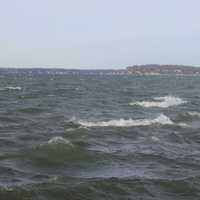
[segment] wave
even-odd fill
[[[173,106],[182,105],[180,104],[188,103],[182,99],[178,97],[170,96],[165,96],[163,97],[156,97],[155,96],[154,101],[138,101],[129,103],[129,105],[133,106],[137,105],[138,106],[147,107],[145,108],[154,107],[167,108]]]
[[[143,126],[147,126],[155,124],[168,125],[172,125],[175,123],[169,119],[171,118],[169,118],[163,114],[160,114],[157,118],[151,119],[139,119],[135,120],[131,119],[126,120],[124,119],[114,120],[98,122],[94,122],[80,121],[79,122],[82,126],[89,127],[126,127]]]
[[[151,137],[152,141],[157,142],[161,141],[160,140],[158,137],[154,136]]]
[[[51,144],[55,145],[56,144],[64,144],[69,146],[73,146],[73,144],[68,140],[60,136],[56,136],[56,137],[51,138],[47,143],[51,145]]]
[[[8,87],[0,88],[0,90],[22,90],[22,88],[18,86],[15,87],[11,86],[6,86]]]
[[[188,112],[187,114],[193,117],[199,117],[200,119],[200,112],[192,111],[194,112],[190,111],[192,112]]]

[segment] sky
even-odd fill
[[[137,64],[180,64],[200,66],[200,2],[199,0],[0,0],[0,67],[58,67],[88,69],[106,69],[111,68],[118,69]]]

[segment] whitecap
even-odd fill
[[[160,114],[157,118],[151,119],[139,119],[135,120],[131,119],[126,120],[126,119],[113,120],[107,121],[96,122],[80,121],[79,122],[82,126],[89,127],[126,127],[143,126],[148,126],[154,124],[168,125],[172,125],[175,123],[169,119],[171,118],[169,118],[163,114]]]
[[[156,97],[155,96],[154,101],[138,101],[129,103],[129,105],[133,106],[137,105],[138,106],[147,107],[145,108],[154,107],[167,108],[173,106],[182,105],[180,104],[188,103],[182,99],[178,97],[170,96],[165,96],[163,97]]]
[[[14,87],[12,86],[8,86],[3,89],[8,90],[21,90],[22,88],[18,86]]]
[[[68,140],[60,136],[57,136],[52,138],[46,143],[51,144],[65,144],[71,146],[73,146],[73,144]]]
[[[72,122],[76,121],[76,117],[74,116],[73,116],[66,122]]]
[[[191,126],[185,123],[178,123],[177,125],[185,128],[189,128]]]
[[[152,141],[157,142],[161,141],[160,140],[158,137],[154,136],[151,137]]]
[[[67,132],[71,132],[77,130],[77,128],[68,128],[64,130]]]
[[[59,177],[55,175],[56,176],[51,177],[49,180],[50,182],[54,182],[58,180],[59,178]]]
[[[200,117],[200,112],[192,111],[194,112],[190,111],[192,112],[188,112],[189,115],[193,117]]]
[[[76,131],[82,129],[89,129],[87,127],[83,126],[78,126],[80,127],[70,128],[65,129],[66,132],[71,132]]]

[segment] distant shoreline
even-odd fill
[[[44,68],[40,67],[34,68],[19,68],[15,67],[11,68],[6,67],[4,68],[0,68],[1,75],[2,74],[17,74],[21,73],[36,74],[58,74],[62,75],[68,74],[77,75],[81,74],[90,75],[139,75],[149,75],[153,76],[160,75],[167,75],[194,76],[200,76],[200,67],[195,66],[179,65],[164,65],[152,64],[149,64],[145,65],[137,65],[129,66],[123,69],[77,69],[55,68]]]

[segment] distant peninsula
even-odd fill
[[[200,67],[189,66],[183,65],[163,65],[153,64],[150,64],[146,65],[135,65],[127,67],[126,69],[129,74],[136,75],[200,75]]]
[[[32,76],[37,75],[90,75],[123,75],[144,76],[148,76],[167,75],[188,76],[200,76],[200,67],[189,66],[185,65],[166,65],[152,64],[149,64],[145,65],[137,65],[129,66],[124,69],[86,69],[76,69],[54,68],[44,68],[40,67],[36,68],[0,68],[0,75],[4,75],[8,74],[19,75],[23,74]]]

